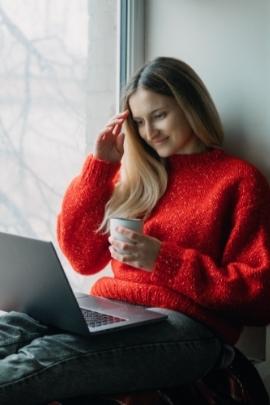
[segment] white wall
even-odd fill
[[[226,133],[225,147],[234,151],[253,162],[270,178],[270,116],[269,112],[270,92],[270,0],[146,0],[146,60],[162,55],[179,57],[191,65],[205,82],[220,112]]]
[[[225,130],[225,149],[245,158],[252,162],[270,179],[270,115],[269,111],[270,95],[270,0],[146,0],[145,21],[145,59],[149,60],[157,56],[173,56],[181,59],[190,64],[204,81],[211,94],[220,113]],[[250,330],[241,339],[241,346],[250,357],[263,358],[265,354],[265,330],[255,329]],[[262,363],[261,373],[270,393],[270,364]],[[268,331],[267,344],[269,348],[270,340]],[[270,357],[269,351],[266,357]]]

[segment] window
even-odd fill
[[[0,95],[0,168],[1,172],[0,185],[0,230],[7,232],[54,241],[57,248],[55,237],[56,217],[59,211],[64,191],[71,180],[80,170],[86,155],[92,150],[97,133],[118,108],[119,90],[118,71],[126,72],[121,81],[123,86],[126,79],[127,71],[126,66],[128,58],[123,58],[131,48],[131,39],[127,42],[129,26],[127,19],[136,9],[136,2],[120,0],[23,0],[2,0],[0,7],[0,56],[1,60],[0,69],[1,90]],[[61,256],[71,282],[75,288],[82,289],[84,279],[71,271],[63,256]],[[121,33],[121,47],[118,48],[119,33]],[[137,4],[142,5],[141,0],[137,0]],[[121,9],[121,19],[117,14]],[[89,289],[89,277],[86,284]]]

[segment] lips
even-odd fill
[[[166,138],[159,138],[153,139],[151,143],[154,145],[156,145],[163,144],[167,139],[168,141],[168,137],[164,137]]]

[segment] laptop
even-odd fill
[[[168,316],[157,308],[150,308],[86,294],[79,292],[73,292],[52,242],[41,240],[0,232],[0,310],[7,311],[13,310],[26,313],[43,323],[66,331],[86,336],[99,333],[104,333],[122,328],[132,327],[165,320]]]

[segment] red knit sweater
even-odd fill
[[[162,244],[153,272],[149,272],[131,267],[112,259],[113,277],[104,277],[97,281],[91,290],[92,294],[154,307],[165,307],[180,311],[208,325],[229,343],[235,343],[244,325],[263,325],[270,322],[270,189],[265,179],[251,164],[226,154],[220,150],[214,149],[202,154],[182,155],[175,155],[168,158],[168,170],[169,180],[166,192],[157,204],[151,215],[145,222],[144,233],[159,239]],[[113,179],[119,169],[119,165],[101,161],[89,156],[86,161],[80,175],[74,179],[66,192],[58,219],[58,238],[60,246],[75,270],[80,273],[89,275],[100,271],[111,260],[108,248],[108,237],[95,232],[103,217],[104,207],[112,192],[113,186]]]

